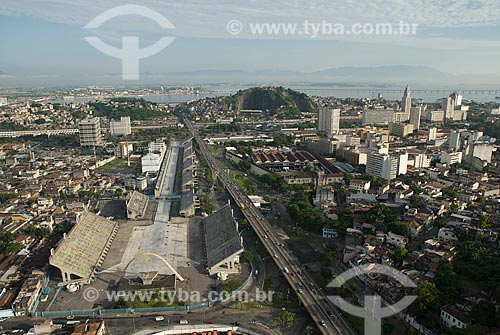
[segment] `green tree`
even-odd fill
[[[382,334],[385,335],[392,335],[394,330],[394,326],[392,324],[388,323],[383,323],[382,328]]]
[[[5,242],[3,243],[8,243],[14,240],[15,239],[15,235],[11,232],[9,232],[0,227],[0,241]]]
[[[238,165],[238,169],[245,172],[249,171],[251,167],[251,164],[247,161],[242,159]]]
[[[17,194],[13,193],[0,193],[0,203],[2,203],[10,199],[17,198],[18,196]]]
[[[410,308],[413,313],[418,317],[422,317],[426,315],[430,311],[436,311],[439,307],[439,291],[436,287],[435,284],[427,281],[423,281],[412,291],[412,295],[418,296]]]
[[[437,288],[442,292],[448,293],[447,296],[450,294],[454,294],[458,286],[458,282],[456,272],[455,274],[453,263],[446,260],[442,260],[438,265],[436,271],[435,278],[434,282],[435,282]]]
[[[50,235],[50,231],[49,230],[45,228],[37,227],[30,225],[32,226],[28,226],[24,231],[28,235],[37,239],[42,239],[40,238],[46,237]]]
[[[408,251],[406,248],[402,247],[395,247],[394,252],[394,257],[396,261],[400,262],[404,260],[408,253]]]
[[[113,309],[124,309],[128,308],[128,304],[127,303],[124,299],[123,297],[119,297],[119,299],[115,301],[113,301],[112,306]]]
[[[484,229],[492,227],[495,223],[493,218],[491,216],[485,215],[481,215],[480,217],[480,221],[479,226]]]
[[[23,249],[23,244],[19,242],[12,241],[8,243],[5,249],[5,253],[8,255],[16,254],[17,253]]]
[[[301,227],[306,230],[312,231],[316,233],[321,232],[325,222],[325,218],[323,213],[319,210],[315,209],[311,202],[309,194],[303,193],[302,195],[294,199],[289,203],[287,207],[288,213],[296,225]]]
[[[387,232],[391,232],[395,234],[401,235],[407,237],[411,236],[410,235],[410,230],[408,226],[402,223],[397,221],[398,222],[392,222],[387,225],[386,230]]]
[[[438,228],[442,228],[447,226],[447,221],[444,217],[440,216],[439,216],[434,220],[433,225]]]
[[[313,335],[314,331],[313,327],[311,326],[307,326],[305,329],[305,335]]]
[[[242,218],[244,219],[240,220],[239,226],[240,230],[248,226],[248,220],[246,218]]]
[[[277,306],[283,306],[285,303],[285,298],[282,292],[278,291],[272,297],[273,304]]]
[[[249,263],[251,263],[253,261],[254,257],[255,256],[251,253],[247,251],[244,251],[241,257],[242,257],[242,259]]]
[[[390,223],[396,221],[398,214],[395,210],[383,204],[379,204],[371,209],[370,210],[367,215],[367,220],[369,223],[373,223],[378,220],[382,220],[386,223]]]
[[[118,198],[120,198],[123,194],[123,190],[121,188],[117,188],[114,193],[114,195]]]
[[[403,334],[404,335],[419,335],[420,333],[414,328],[410,326],[407,326]]]
[[[484,326],[475,324],[477,325],[471,325],[464,329],[453,328],[452,330],[452,334],[455,335],[483,335],[487,334],[488,328]]]
[[[291,328],[293,325],[295,318],[295,314],[287,310],[283,310],[273,319],[274,323],[280,328],[284,331]]]
[[[472,318],[478,323],[484,326],[493,327],[497,325],[496,314],[497,314],[495,305],[493,302],[486,300],[480,300],[477,304],[473,306],[471,313]]]
[[[327,266],[330,266],[333,262],[335,258],[335,252],[332,250],[327,250],[323,255],[323,264]]]

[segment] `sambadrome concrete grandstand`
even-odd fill
[[[118,229],[118,223],[104,218],[90,212],[86,212],[70,231],[69,233],[64,235],[58,247],[51,250],[51,255],[49,259],[49,264],[58,268],[61,272],[62,282],[59,284],[64,285],[72,283],[83,284],[87,284],[91,282],[95,279],[95,275],[104,260]]]

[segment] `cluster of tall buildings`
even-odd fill
[[[101,127],[101,120],[97,117],[89,117],[82,120],[78,123],[80,146],[90,146],[92,147],[104,145],[103,133],[103,129]],[[120,120],[110,120],[110,134],[113,136],[125,136],[131,134],[131,121],[129,116],[125,116],[120,118]]]
[[[440,132],[434,127],[429,128],[425,148],[411,148],[399,145],[396,149],[389,150],[390,135],[401,137],[405,137],[420,129],[422,120],[430,122],[443,123],[466,120],[468,107],[463,105],[463,99],[460,94],[454,93],[441,100],[441,109],[434,109],[424,104],[413,104],[411,90],[408,85],[405,90],[400,104],[386,105],[375,104],[363,111],[362,121],[365,127],[356,129],[353,133],[340,132],[340,109],[325,107],[319,108],[318,117],[318,133],[327,137],[307,138],[305,142],[307,147],[321,154],[338,156],[351,163],[358,164],[365,164],[367,173],[389,180],[394,179],[398,175],[407,173],[408,166],[415,168],[429,168],[432,159],[440,159],[442,164],[447,166],[464,161],[479,169],[491,162],[492,154],[495,149],[489,139],[483,137],[481,133],[464,130],[453,130],[448,134]],[[367,125],[383,125],[387,127],[379,128]],[[425,137],[420,139],[420,143],[425,142]],[[422,131],[414,136],[422,136]]]
[[[400,108],[397,106],[393,107],[377,105],[363,111],[362,125],[379,125],[404,124],[412,125],[399,132],[400,127],[395,127],[399,133],[404,133],[405,135],[394,134],[400,136],[405,136],[408,134],[420,129],[422,118],[431,123],[442,123],[462,121],[467,121],[468,106],[463,105],[463,98],[460,94],[454,93],[447,97],[441,100],[441,109],[428,108],[425,104],[412,105],[411,89],[408,85],[405,89]]]
[[[493,154],[497,149],[494,144],[497,140],[483,135],[483,132],[479,131],[472,131],[465,129],[459,129],[457,130],[451,130],[447,138],[448,147],[447,151],[442,152],[441,157],[441,163],[450,165],[464,161],[478,169],[482,168],[491,162]]]

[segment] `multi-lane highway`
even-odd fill
[[[309,273],[303,270],[301,264],[298,259],[288,247],[284,244],[282,240],[262,214],[253,204],[246,194],[244,194],[237,184],[221,166],[209,149],[205,141],[200,137],[192,124],[188,119],[184,119],[184,122],[191,131],[214,176],[214,180],[219,179],[227,190],[233,199],[240,207],[244,215],[288,282],[299,298],[301,302],[308,311],[322,333],[326,335],[351,335],[356,334],[342,316],[334,305],[327,297],[321,288],[315,284]]]

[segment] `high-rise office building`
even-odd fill
[[[450,96],[453,98],[454,102],[454,106],[457,108],[458,108],[462,105],[463,97],[463,96],[455,92]]]
[[[476,157],[488,163],[491,163],[492,155],[495,150],[496,152],[496,148],[492,145],[486,142],[477,142],[473,144],[472,153],[472,157]]]
[[[414,132],[414,128],[413,124],[397,123],[391,123],[389,126],[390,131],[391,129],[391,134],[401,137],[405,137]]]
[[[459,149],[460,145],[460,133],[454,130],[453,129],[450,133],[449,138],[449,148],[455,150]]]
[[[402,100],[402,103],[401,108],[404,113],[409,115],[410,114],[411,106],[412,106],[411,91],[409,87],[410,86],[406,86]]]
[[[412,107],[410,111],[410,124],[412,124],[414,128],[414,130],[419,130],[420,126],[422,111],[424,108],[423,106],[415,106],[417,107]]]
[[[385,154],[381,154],[374,151],[367,154],[367,159],[366,168],[366,172],[375,176],[389,180],[395,179],[398,174],[407,174],[408,153],[401,153],[389,155]]]
[[[80,121],[78,125],[80,142],[80,146],[99,146],[103,145],[102,132],[101,134],[100,122],[99,118],[87,118]]]
[[[431,141],[436,139],[437,135],[437,128],[429,128],[428,139],[428,141]]]
[[[448,97],[443,99],[442,102],[442,108],[444,112],[444,120],[445,122],[451,119],[453,119],[453,112],[455,108],[455,102],[452,95],[451,95]]]
[[[334,133],[337,133],[340,129],[340,109],[336,109],[328,107],[320,107],[318,115],[318,132],[326,134],[328,138],[332,138]]]
[[[130,118],[129,116],[125,116],[120,118],[120,120],[111,120],[110,123],[110,132],[112,136],[122,136],[131,134],[131,123]]]
[[[440,162],[443,164],[447,164],[445,165],[450,166],[454,164],[460,164],[462,161],[463,156],[462,152],[458,151],[459,152],[449,152],[445,151],[441,153],[441,157]]]

